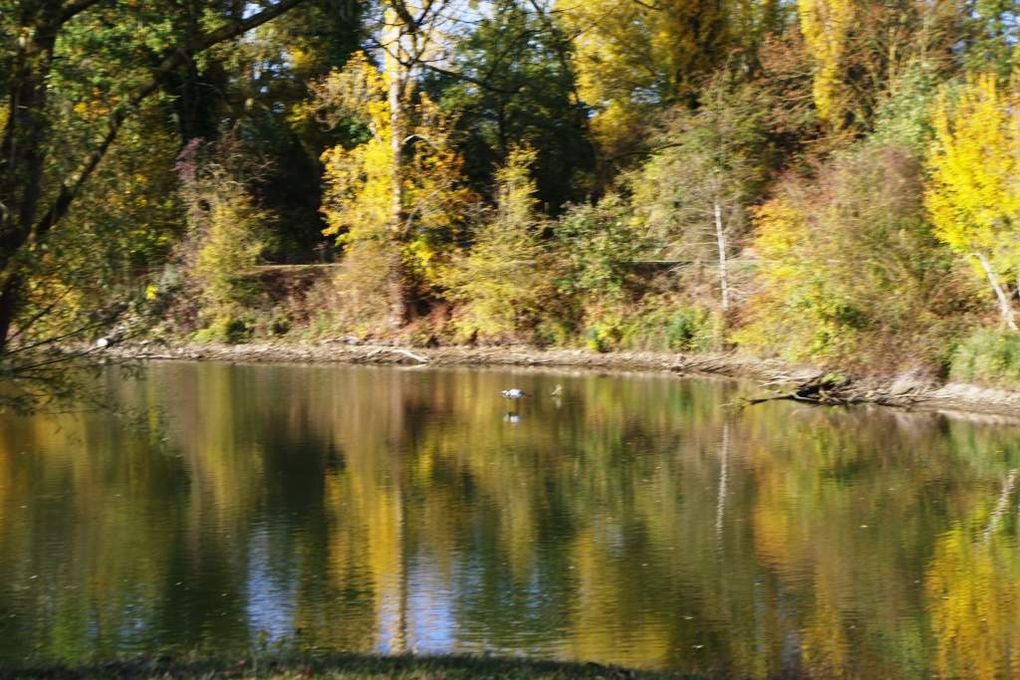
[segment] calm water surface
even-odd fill
[[[108,376],[121,411],[141,413],[143,424],[105,414],[0,418],[0,667],[171,650],[247,651],[262,644],[375,652],[490,652],[751,677],[785,674],[874,678],[1020,676],[1020,478],[1020,429],[884,410],[834,410],[773,401],[736,413],[723,407],[746,388],[732,383],[653,376],[392,368],[157,364],[133,383]],[[519,386],[537,394],[509,415],[499,389]]]

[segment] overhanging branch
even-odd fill
[[[74,0],[63,7],[59,20],[59,24],[62,25],[73,18],[77,15],[93,6],[105,1],[106,0]]]
[[[218,29],[168,53],[153,71],[151,80],[137,88],[122,104],[115,108],[108,118],[107,130],[98,144],[79,165],[77,170],[63,182],[56,197],[33,228],[30,237],[39,240],[66,215],[73,201],[105,156],[127,118],[142,101],[159,89],[159,83],[162,77],[189,61],[194,55],[255,28],[279,16],[306,0],[279,0],[281,1],[247,18],[232,20]],[[102,0],[79,0],[65,9],[65,13],[75,6],[81,11]]]

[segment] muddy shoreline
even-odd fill
[[[818,367],[792,365],[782,361],[729,353],[692,355],[646,352],[621,352],[599,353],[578,349],[541,349],[525,346],[416,348],[381,345],[365,345],[338,342],[313,344],[269,343],[241,344],[188,344],[164,347],[147,343],[115,346],[103,351],[112,359],[135,360],[219,361],[237,363],[328,363],[429,366],[510,366],[670,373],[680,376],[716,376],[757,381],[760,385],[745,396],[749,398],[788,398],[804,402],[794,395],[798,387],[824,374]],[[843,390],[824,403],[839,404],[869,403],[908,409],[944,411],[999,416],[1020,422],[1020,392],[963,384],[936,384],[907,376],[886,378],[862,378],[848,381]]]

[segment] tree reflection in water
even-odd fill
[[[146,379],[118,386],[123,403],[166,414],[166,447],[104,414],[59,418],[2,418],[0,437],[0,666],[59,659],[70,661],[167,649],[246,650],[261,643],[379,652],[498,652],[759,677],[783,672],[821,677],[1020,676],[1020,553],[1017,546],[1020,444],[1013,428],[877,409],[835,410],[768,402],[738,414],[723,408],[741,387],[732,383],[657,376],[606,376],[525,371],[167,364],[149,368]],[[516,384],[536,396],[509,417],[500,388]]]

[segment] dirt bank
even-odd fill
[[[193,344],[170,347],[142,344],[112,347],[105,351],[116,358],[140,360],[201,360],[252,363],[327,363],[450,366],[490,366],[569,367],[606,370],[666,372],[682,375],[714,375],[758,381],[761,387],[746,394],[745,407],[766,400],[784,399],[829,405],[871,403],[894,407],[990,414],[1020,419],[1020,392],[959,384],[939,384],[904,376],[885,379],[840,377],[835,379],[817,368],[735,354],[688,355],[645,352],[596,353],[591,351],[558,349],[547,350],[530,347],[482,347],[406,348],[378,345],[358,345],[338,342],[315,344],[268,343],[230,345],[214,344]]]

